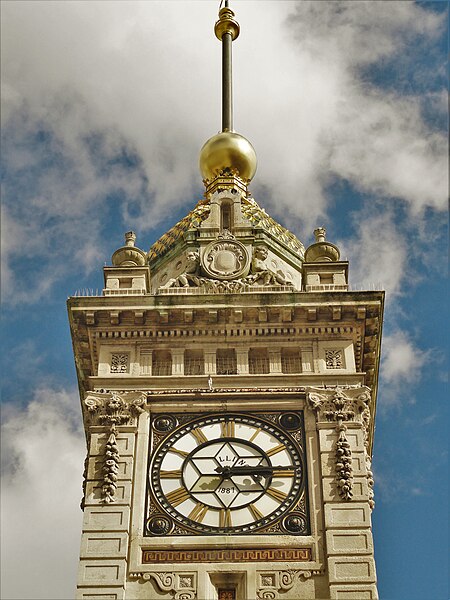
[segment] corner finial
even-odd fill
[[[325,241],[326,231],[327,230],[323,227],[318,227],[318,228],[314,230],[314,234],[316,241],[316,243]]]

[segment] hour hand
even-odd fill
[[[291,465],[287,466],[274,466],[268,465],[252,466],[245,465],[241,466],[219,467],[215,471],[223,476],[229,477],[235,475],[263,475],[269,476],[275,472],[286,472],[287,475],[295,471],[297,468]]]

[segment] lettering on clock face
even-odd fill
[[[297,501],[304,484],[304,472],[301,452],[290,436],[272,423],[249,415],[213,415],[199,418],[194,422],[185,424],[167,436],[155,452],[150,471],[151,484],[155,496],[162,508],[175,520],[196,531],[211,533],[229,532],[236,533],[246,533],[267,525],[281,518]]]

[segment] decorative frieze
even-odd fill
[[[312,560],[312,553],[311,548],[306,547],[304,548],[266,548],[262,549],[256,548],[205,549],[199,550],[195,549],[185,550],[142,550],[142,564],[168,563],[186,563],[207,562],[220,563],[243,562],[307,562]]]

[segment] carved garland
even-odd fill
[[[350,501],[353,496],[353,482],[352,457],[350,445],[346,437],[347,428],[345,422],[360,422],[363,427],[366,462],[370,459],[368,453],[368,432],[370,421],[370,410],[368,406],[370,399],[370,390],[366,387],[353,388],[349,387],[344,388],[337,386],[333,388],[309,388],[306,395],[309,405],[316,414],[320,420],[336,422],[336,430],[338,434],[335,452],[335,459],[336,483],[339,495],[343,500]],[[367,475],[369,487],[369,504],[372,509],[374,505],[373,496],[373,472],[368,468]]]
[[[84,403],[91,416],[91,419],[96,419],[99,424],[109,426],[109,436],[105,448],[105,454],[103,468],[102,502],[107,503],[115,502],[120,456],[116,438],[117,426],[129,424],[144,410],[142,406],[146,403],[146,394],[141,392],[119,393],[113,391],[107,394],[103,393],[91,393],[85,398]],[[84,507],[84,497],[81,503]]]

